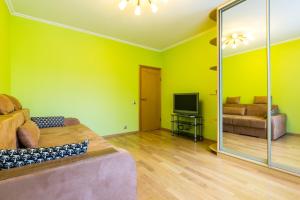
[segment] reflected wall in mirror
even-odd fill
[[[300,173],[300,122],[299,124],[300,114],[299,94],[300,88],[300,64],[299,60],[300,56],[300,11],[299,13],[300,4],[300,0],[270,0],[270,15],[271,25],[270,29],[271,39],[271,61],[272,99],[274,104],[278,105],[280,114],[276,113],[272,113],[272,121],[277,120],[281,121],[280,126],[276,128],[279,130],[283,129],[284,134],[280,137],[272,141],[272,162],[274,166]]]
[[[245,0],[223,10],[221,14],[222,54],[222,85],[223,111],[222,119],[223,135],[221,146],[225,152],[231,153],[254,160],[267,163],[267,112],[268,108],[267,93],[267,66],[266,9],[266,1],[256,0]]]

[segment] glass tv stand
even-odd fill
[[[172,135],[173,137],[176,133],[178,135],[193,136],[194,142],[201,141],[203,140],[202,129],[203,124],[202,123],[202,116],[186,115],[176,113],[171,115]]]

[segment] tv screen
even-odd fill
[[[190,114],[194,115],[198,115],[199,109],[199,93],[191,93],[187,94],[174,94],[174,113]]]

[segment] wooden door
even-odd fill
[[[140,131],[148,131],[160,129],[161,125],[161,70],[158,68],[148,67],[144,66],[140,66]]]

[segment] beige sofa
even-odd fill
[[[223,131],[238,134],[252,136],[262,138],[267,138],[267,104],[242,104],[236,103],[238,104],[223,104]],[[271,120],[271,126],[272,140],[276,140],[282,136],[286,133],[286,115],[277,112],[278,110],[278,106],[274,105],[272,107],[273,112]]]
[[[38,200],[81,200],[85,199],[92,200],[136,200],[136,167],[134,159],[125,151],[114,147],[108,143],[101,137],[82,124],[75,125],[62,127],[41,129],[41,133],[39,141],[39,147],[45,147],[54,146],[81,141],[87,138],[89,139],[89,145],[88,152],[83,155],[65,158],[59,160],[49,161],[39,164],[35,164],[18,168],[0,171],[0,193],[2,197],[8,200],[19,200],[23,199]],[[22,109],[6,115],[0,115],[0,149],[13,149],[17,148],[18,139],[16,135],[16,129],[30,119],[29,109]]]

